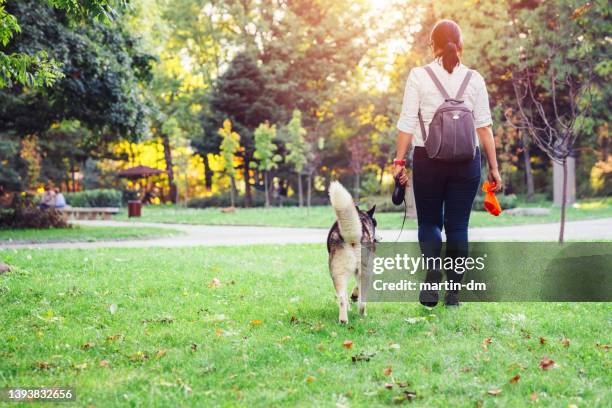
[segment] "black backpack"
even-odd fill
[[[422,135],[427,153],[430,158],[446,161],[455,162],[473,160],[475,156],[476,146],[477,148],[473,111],[461,100],[473,72],[469,69],[455,98],[450,97],[430,67],[425,65],[425,69],[445,99],[444,103],[438,107],[429,126],[429,133],[426,132],[420,109],[418,114]]]

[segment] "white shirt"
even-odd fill
[[[420,107],[426,131],[427,130],[437,108],[444,102],[444,98],[426,71],[423,67],[412,68],[409,74],[405,89],[401,111],[397,126],[398,130],[414,135],[413,146],[424,146],[424,140],[422,135],[418,118],[418,112]],[[483,77],[478,72],[474,71],[463,96],[466,105],[473,110],[475,127],[479,128],[491,125],[492,121],[487,90]],[[438,61],[433,61],[429,65],[449,95],[455,97],[467,72],[468,68],[461,64],[454,69],[452,74],[448,73]]]

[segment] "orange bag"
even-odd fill
[[[484,207],[486,211],[495,216],[501,215],[502,210],[498,200],[497,199],[493,190],[497,185],[488,181],[484,181],[482,188],[482,191],[486,193],[484,201]]]

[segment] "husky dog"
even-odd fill
[[[336,215],[337,220],[330,229],[327,240],[327,246],[329,257],[329,266],[331,275],[336,292],[339,308],[339,322],[343,324],[348,323],[348,310],[349,306],[347,294],[348,283],[351,275],[355,275],[357,283],[352,292],[351,301],[358,301],[360,315],[364,316],[366,305],[362,300],[359,288],[359,282],[361,275],[361,244],[374,245],[376,241],[375,232],[376,222],[374,218],[375,206],[367,211],[360,210],[355,204],[349,192],[338,182],[333,181],[329,188],[329,195],[331,203]]]

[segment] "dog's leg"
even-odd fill
[[[358,253],[359,254],[358,259],[356,274],[356,286],[353,292],[357,291],[357,295],[359,314],[362,316],[366,316],[366,303],[363,299],[363,292],[360,287],[362,283],[362,278],[363,268],[361,256],[361,248]]]
[[[349,279],[352,273],[355,264],[351,251],[343,251],[333,258],[330,266],[333,282],[336,292],[339,309],[339,322],[343,324],[348,323],[348,310],[349,304],[347,292]]]
[[[351,301],[353,302],[357,302],[359,298],[359,282],[357,282],[357,283],[353,289],[351,295]],[[358,280],[358,277],[357,278]]]

